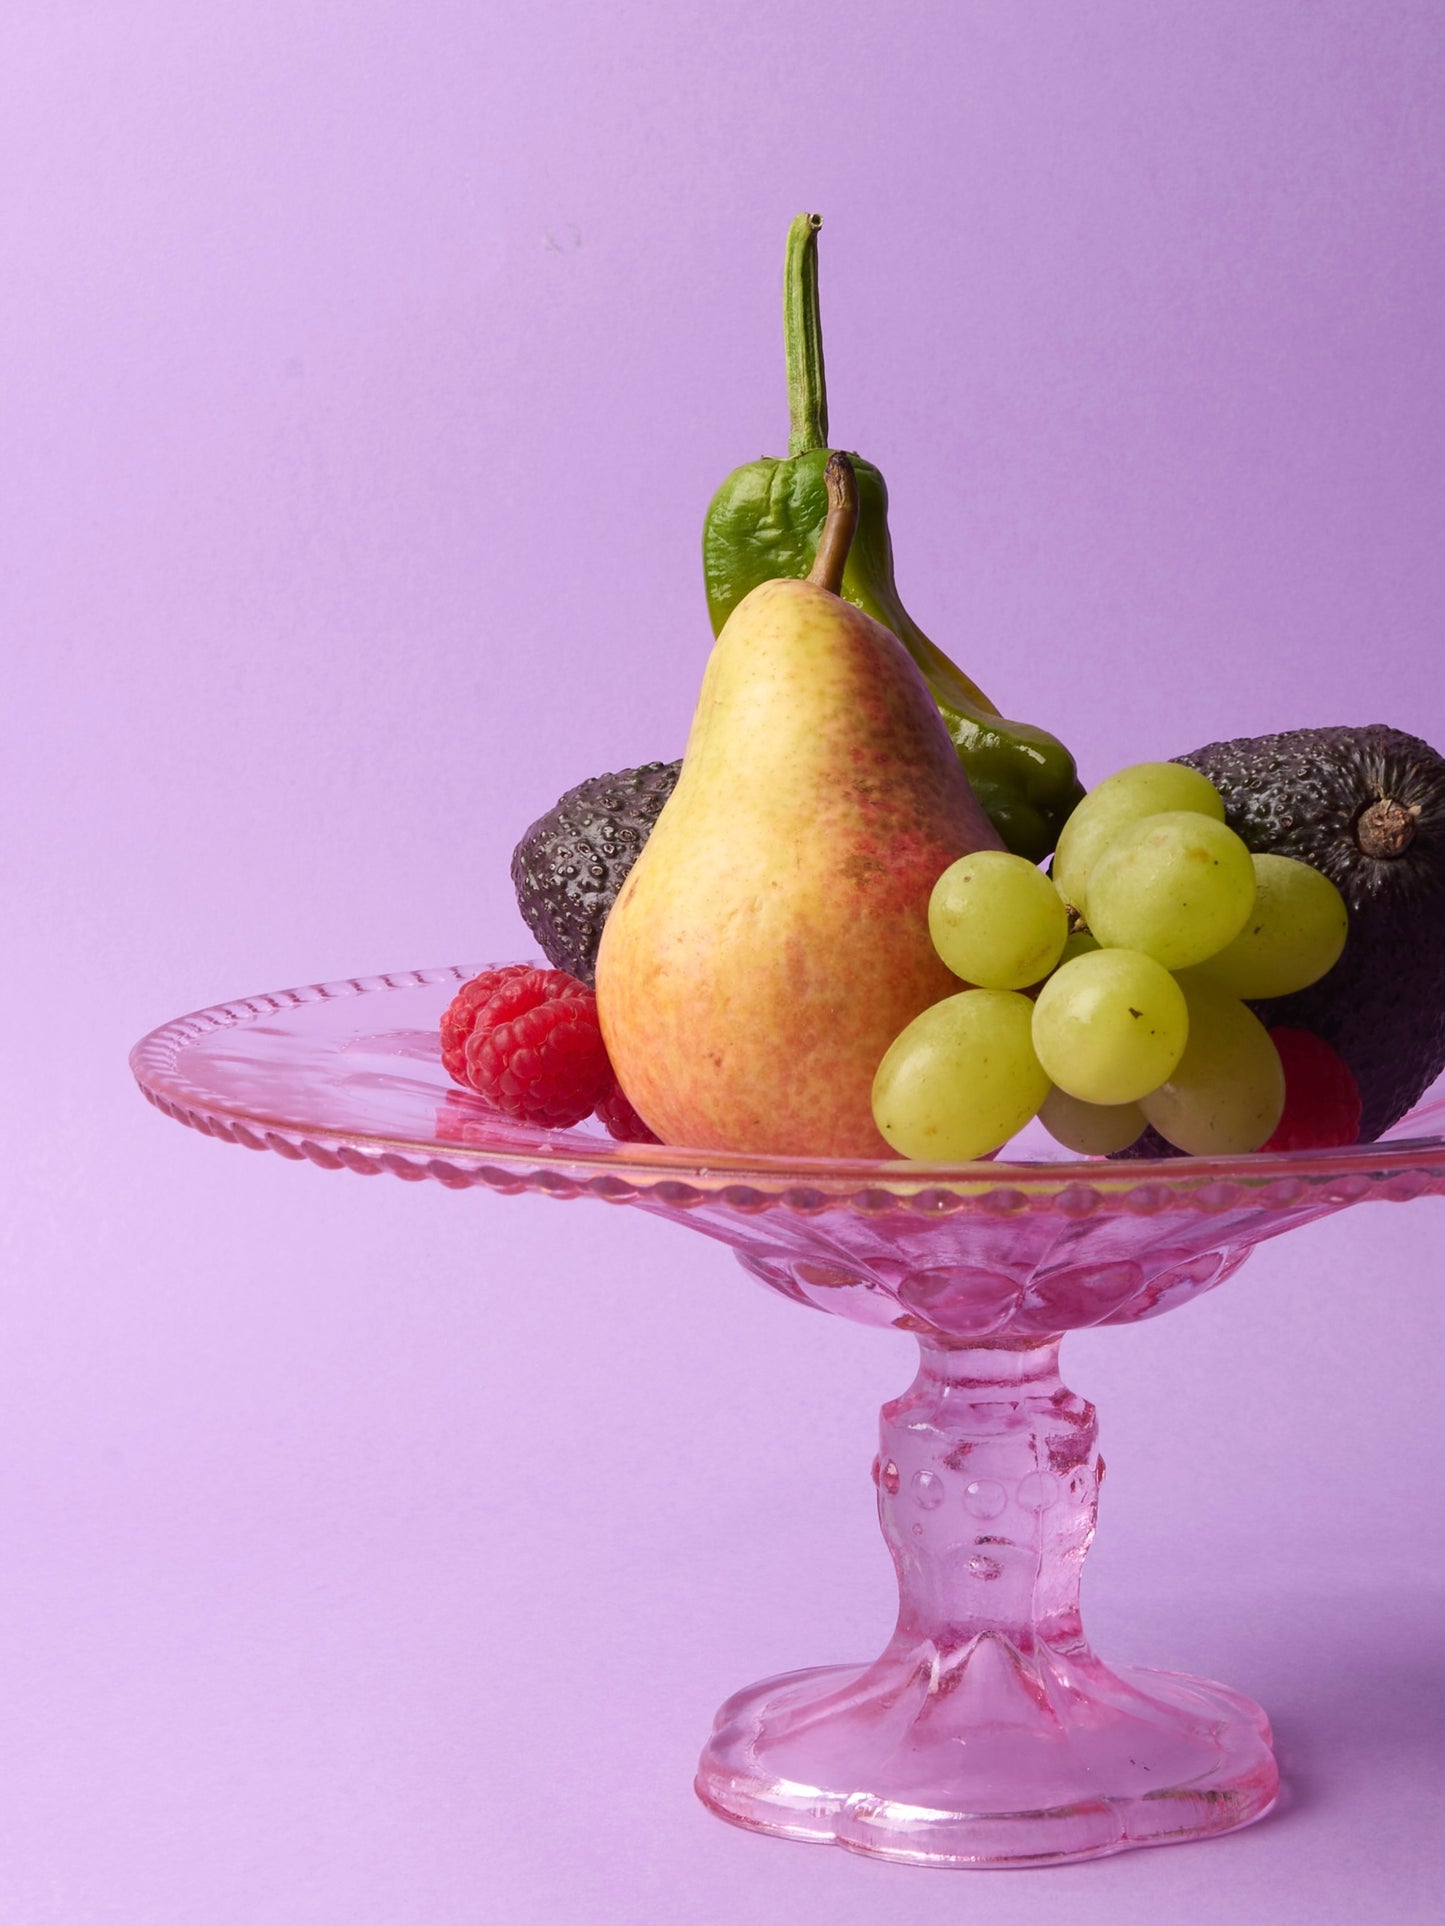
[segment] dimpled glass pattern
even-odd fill
[[[1385,1141],[1338,1151],[1121,1164],[1064,1158],[951,1166],[764,1158],[612,1143],[594,1126],[554,1132],[509,1122],[448,1082],[436,1046],[440,1012],[475,966],[401,972],[255,996],[176,1019],[137,1044],[131,1063],[144,1094],[167,1115],[222,1140],[360,1174],[627,1205],[682,1221],[731,1246],[754,1277],[800,1304],[916,1335],[921,1367],[911,1388],[884,1408],[874,1476],[881,1524],[897,1573],[901,1606],[892,1640],[873,1664],[807,1670],[750,1687],[723,1706],[698,1768],[697,1790],[710,1809],[744,1826],[913,1863],[963,1867],[1053,1863],[1229,1831],[1265,1813],[1278,1790],[1267,1719],[1257,1706],[1224,1687],[1180,1675],[1106,1667],[1090,1650],[1079,1614],[1079,1583],[1103,1474],[1093,1409],[1059,1380],[1059,1341],[1068,1330],[1155,1316],[1222,1282],[1261,1240],[1367,1198],[1400,1201],[1445,1190],[1445,1103],[1423,1105]]]

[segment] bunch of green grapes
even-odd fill
[[[1065,825],[1049,876],[1012,853],[979,851],[949,866],[932,891],[928,922],[937,953],[966,987],[918,1016],[889,1047],[874,1079],[873,1110],[880,1132],[900,1155],[933,1161],[966,1161],[995,1151],[1035,1115],[1067,1149],[1097,1156],[1128,1147],[1150,1125],[1174,1147],[1196,1155],[1258,1150],[1275,1132],[1284,1103],[1284,1074],[1275,1045],[1244,999],[1273,998],[1309,986],[1335,965],[1347,937],[1347,907],[1333,883],[1306,863],[1275,855],[1253,855],[1226,825],[1221,795],[1206,778],[1182,764],[1146,763],[1121,770],[1088,793]]]

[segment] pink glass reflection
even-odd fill
[[[1225,1687],[1175,1674],[1106,1667],[1090,1650],[1079,1613],[1079,1584],[1103,1475],[1093,1410],[1058,1378],[1059,1339],[1070,1329],[1155,1316],[1224,1281],[1260,1240],[1367,1198],[1400,1201],[1445,1190],[1441,1103],[1417,1110],[1387,1141],[1343,1151],[1115,1165],[1059,1155],[952,1167],[753,1158],[614,1144],[592,1128],[548,1132],[509,1122],[448,1082],[435,1043],[440,1012],[470,968],[397,973],[259,996],[178,1019],[137,1044],[131,1062],[144,1093],[166,1114],[216,1137],[330,1167],[466,1188],[596,1198],[666,1215],[731,1245],[752,1275],[799,1304],[915,1334],[922,1358],[914,1385],[884,1409],[875,1472],[880,1520],[898,1576],[900,1610],[892,1640],[873,1663],[802,1671],[749,1688],[723,1706],[699,1767],[697,1790],[712,1810],[741,1825],[899,1860],[958,1867],[1053,1863],[1229,1831],[1265,1813],[1278,1790],[1267,1719],[1258,1707]]]

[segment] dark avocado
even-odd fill
[[[1310,989],[1252,1005],[1267,1027],[1290,1026],[1315,1032],[1338,1052],[1355,1075],[1363,1102],[1360,1141],[1373,1141],[1408,1111],[1445,1066],[1445,761],[1427,742],[1376,724],[1358,728],[1320,728],[1214,743],[1175,759],[1208,776],[1224,798],[1227,821],[1252,851],[1278,853],[1308,862],[1337,884],[1350,912],[1350,930],[1344,953],[1329,974]]]
[[[1132,1144],[1120,1150],[1108,1153],[1112,1161],[1131,1161],[1179,1158],[1187,1155],[1162,1137],[1149,1125],[1139,1138]]]
[[[682,764],[676,760],[598,776],[576,785],[526,831],[512,855],[511,874],[521,914],[550,962],[591,986],[594,982],[597,951],[603,923],[677,779]]]

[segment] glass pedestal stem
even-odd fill
[[[708,1806],[743,1825],[892,1858],[962,1866],[1047,1863],[1231,1830],[1263,1814],[1278,1790],[1267,1722],[1258,1707],[1223,1687],[1158,1671],[1111,1672],[1089,1650],[1078,1609],[1082,1563],[1094,1531],[1101,1465],[1094,1409],[1059,1380],[1059,1339],[951,1346],[924,1340],[918,1378],[883,1410],[875,1470],[880,1518],[899,1579],[900,1609],[892,1640],[873,1665],[811,1669],[753,1687],[725,1705],[700,1766],[697,1789]]]
[[[906,1393],[883,1408],[875,1472],[880,1520],[898,1575],[901,1611],[891,1650],[933,1651],[941,1691],[956,1670],[976,1661],[979,1640],[990,1640],[1013,1661],[1029,1661],[1040,1648],[1063,1654],[1085,1650],[1079,1611],[1081,1565],[1094,1531],[1100,1461],[1094,1407],[1065,1389],[1058,1374],[1059,1340],[1031,1344],[953,1348],[924,1344],[918,1377]]]

